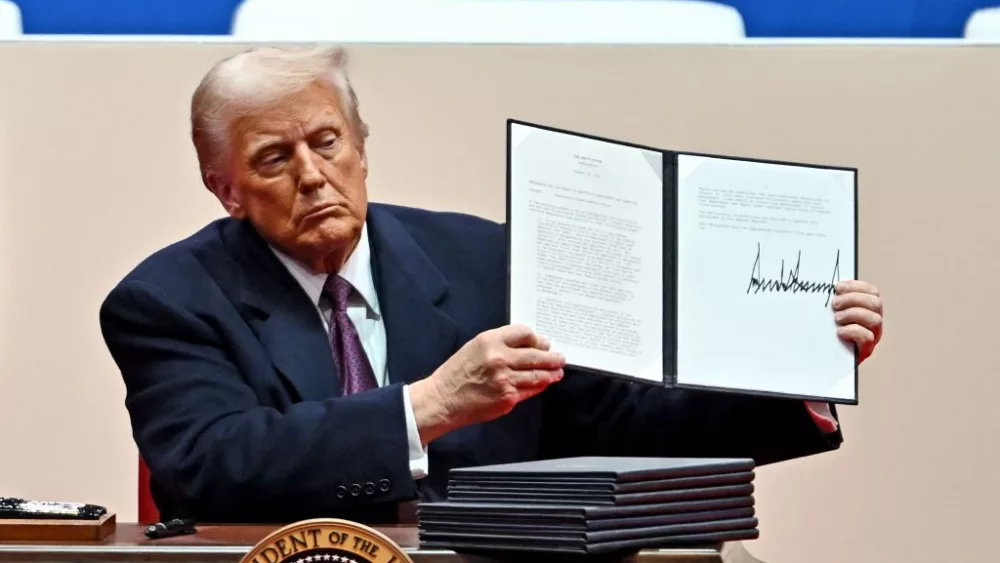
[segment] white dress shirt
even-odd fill
[[[387,351],[385,328],[371,271],[370,248],[366,224],[364,225],[358,245],[338,274],[352,285],[355,290],[349,298],[347,313],[357,332],[373,370],[377,384],[382,387],[388,384]],[[315,307],[329,336],[332,305],[320,296],[329,274],[313,272],[302,264],[272,247],[271,249],[306,293]],[[425,477],[428,471],[427,452],[422,446],[414,417],[407,385],[402,387],[409,448],[410,470],[415,480]]]

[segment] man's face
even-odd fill
[[[339,269],[356,244],[366,217],[367,197],[366,189],[367,163],[363,144],[342,111],[339,99],[332,89],[317,83],[300,92],[234,121],[229,130],[228,182],[218,176],[209,183],[232,217],[248,219],[264,239],[278,249],[318,271],[332,272]]]

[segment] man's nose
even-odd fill
[[[307,149],[299,149],[297,156],[298,164],[298,186],[300,191],[307,192],[313,191],[321,188],[326,183],[326,179],[322,173],[320,167],[319,156],[315,154]]]

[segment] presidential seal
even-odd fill
[[[380,532],[358,523],[337,519],[316,519],[299,522],[277,530],[262,540],[242,559],[241,563],[413,563],[397,544]]]

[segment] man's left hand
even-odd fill
[[[855,280],[841,281],[835,287],[835,295],[831,302],[840,338],[854,342],[858,346],[858,363],[862,362],[870,356],[882,337],[883,313],[883,304],[878,288],[867,282]]]

